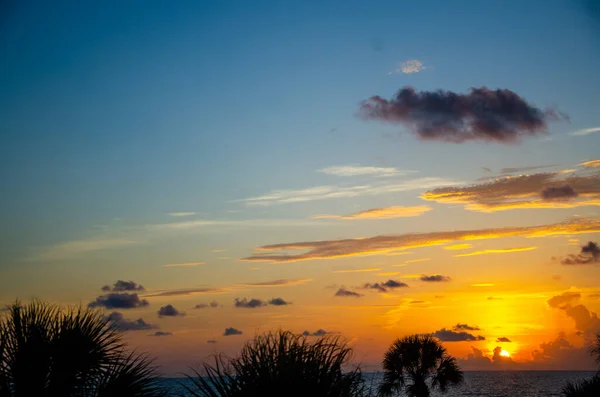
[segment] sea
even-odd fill
[[[576,381],[592,377],[596,372],[568,371],[465,371],[464,376],[465,382],[461,387],[451,389],[445,394],[432,392],[432,397],[460,397],[464,396],[475,397],[561,397],[561,389],[568,381]],[[165,384],[174,395],[184,392],[180,385],[188,381],[184,378],[164,378]],[[381,379],[382,373],[364,373],[367,385],[376,385]]]

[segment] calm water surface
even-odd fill
[[[548,371],[517,371],[495,372],[474,372],[465,372],[465,381],[464,385],[445,394],[448,397],[468,396],[473,397],[556,397],[561,396],[560,392],[565,383],[592,377],[595,372]],[[166,378],[164,381],[173,393],[182,392],[178,384],[185,381],[185,379],[173,378]],[[380,373],[366,373],[367,384],[377,382],[382,378]],[[433,393],[431,397],[438,397],[442,394]]]

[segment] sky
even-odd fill
[[[37,298],[64,305],[81,305],[103,310],[132,346],[155,355],[166,374],[176,374],[218,352],[232,354],[259,332],[285,328],[314,338],[326,334],[341,334],[355,350],[354,358],[369,369],[378,369],[384,352],[395,338],[416,333],[437,336],[465,369],[594,369],[586,347],[600,328],[599,247],[600,215],[600,78],[600,10],[589,1],[538,1],[304,2],[255,1],[173,2],[151,1],[3,2],[0,20],[0,302]]]

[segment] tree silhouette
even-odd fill
[[[65,309],[36,300],[26,305],[16,302],[8,307],[8,311],[0,321],[0,397],[28,397],[32,396],[57,397],[61,396],[74,397],[152,397],[164,395],[151,362],[146,356],[126,352],[120,333],[109,325],[108,321],[99,311],[77,308]]]
[[[463,373],[459,368],[454,357],[448,355],[444,347],[435,339],[429,336],[412,335],[394,341],[385,355],[383,361],[384,377],[379,389],[381,396],[390,396],[395,393],[399,394],[403,389],[409,397],[430,397],[430,389],[438,389],[445,394],[449,386],[457,386],[463,382]]]
[[[600,369],[591,379],[587,379],[582,381],[573,383],[569,382],[563,387],[562,392],[563,396],[568,397],[595,397],[600,396]],[[596,362],[600,365],[600,333],[596,335],[596,339],[590,349],[590,354],[595,357]]]

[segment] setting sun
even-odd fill
[[[510,357],[510,353],[507,350],[503,350],[500,352],[500,356],[505,357]]]

